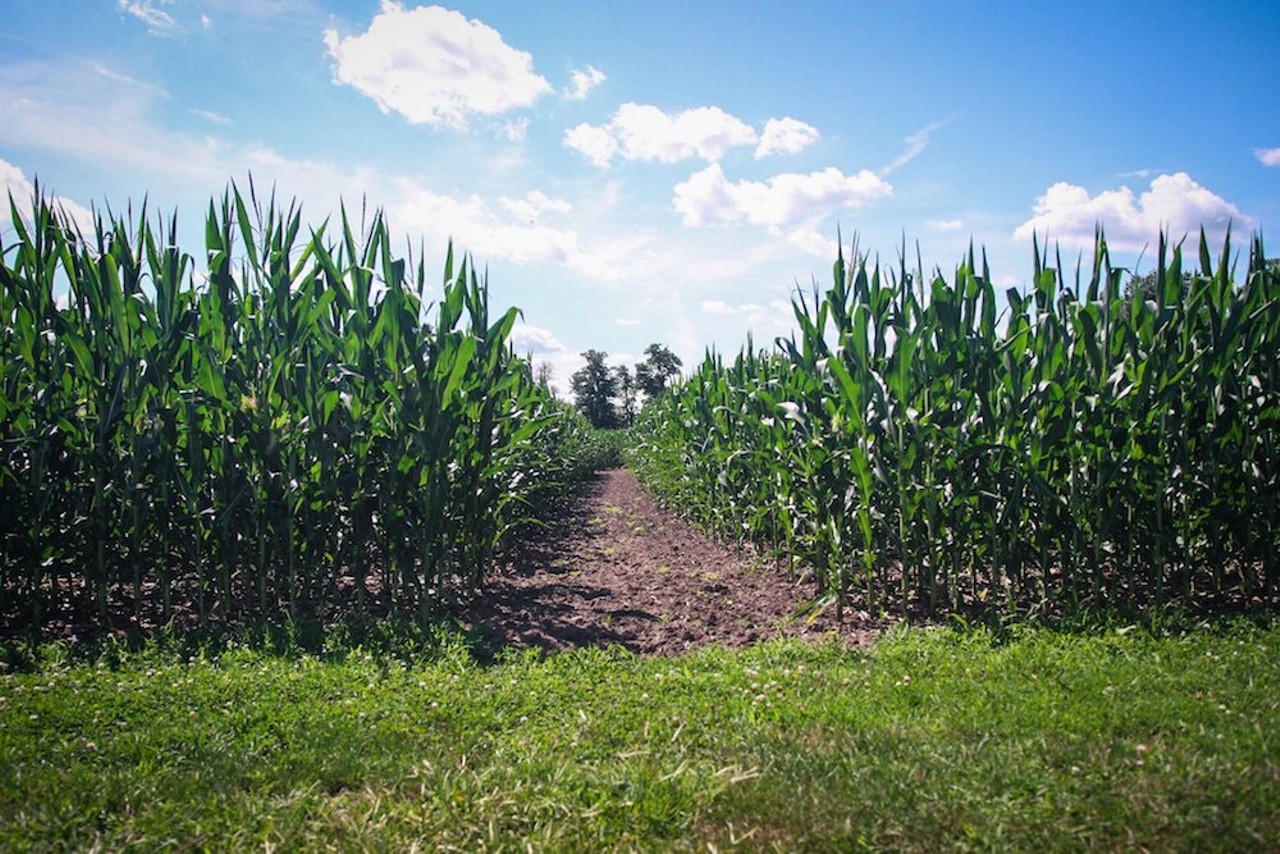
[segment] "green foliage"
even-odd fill
[[[715,353],[639,420],[632,466],[660,499],[725,536],[761,543],[813,568],[838,608],[856,596],[871,610],[894,608],[904,614],[947,609],[1157,608],[1167,604],[1252,606],[1280,596],[1280,273],[1255,241],[1244,280],[1233,281],[1229,237],[1215,265],[1202,234],[1199,271],[1183,273],[1182,247],[1160,243],[1153,300],[1121,294],[1122,270],[1112,267],[1104,238],[1099,234],[1090,278],[1069,284],[1060,264],[1050,267],[1036,247],[1032,288],[998,297],[984,259],[979,267],[971,251],[951,280],[906,269],[887,271],[854,252],[853,263],[837,258],[831,290],[793,301],[799,332],[768,353],[746,348],[730,363]]]
[[[618,403],[616,412],[619,426],[626,427],[633,426],[637,410],[637,397],[638,389],[635,376],[631,372],[626,365],[615,366],[614,373],[616,379]]]
[[[629,430],[618,428],[601,428],[593,426],[577,409],[567,404],[556,402],[562,409],[558,432],[553,434],[555,455],[565,463],[563,483],[576,483],[596,472],[622,466],[622,449],[628,446],[631,434]],[[565,491],[556,480],[556,492],[563,495]]]
[[[572,375],[571,382],[575,405],[594,427],[601,428],[611,428],[619,426],[619,417],[613,401],[618,393],[618,375],[605,364],[606,353],[595,350],[589,350],[581,354],[587,363]]]
[[[632,440],[632,431],[625,429],[608,429],[592,428],[584,454],[584,458],[589,461],[589,469],[594,472],[621,467],[624,465],[623,455]]]
[[[663,393],[671,381],[678,377],[683,363],[675,354],[666,347],[657,343],[651,343],[645,350],[646,358],[635,366],[635,382],[649,400],[653,400]]]
[[[1127,627],[1090,636],[1023,630],[1000,640],[983,631],[896,630],[867,652],[787,641],[740,652],[714,650],[676,659],[638,659],[618,651],[583,650],[547,658],[516,654],[496,666],[478,665],[459,641],[441,638],[436,656],[407,657],[358,646],[323,656],[231,646],[183,660],[162,649],[141,650],[112,663],[66,665],[50,655],[36,672],[0,675],[0,848],[8,850],[156,848],[338,850],[649,850],[747,847],[789,850],[1268,850],[1280,835],[1280,631],[1242,626],[1170,636]]]
[[[480,584],[508,530],[530,514],[538,496],[567,484],[571,467],[556,445],[569,417],[506,344],[518,310],[490,315],[486,285],[467,258],[458,263],[449,250],[439,301],[431,308],[424,262],[392,254],[391,233],[380,212],[359,232],[345,213],[334,238],[326,225],[302,238],[302,211],[232,188],[208,213],[200,264],[177,246],[176,221],[99,217],[87,235],[37,194],[29,217],[10,200],[14,241],[0,248],[0,507],[0,613],[39,625],[46,616],[69,608],[104,625],[109,602],[130,599],[135,613],[195,610],[200,620],[301,613],[348,601],[363,611],[370,588],[398,611],[424,613]]]

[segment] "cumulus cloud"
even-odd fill
[[[726,302],[722,300],[705,300],[701,302],[701,308],[703,312],[716,315],[731,315],[735,313],[735,309]]]
[[[566,131],[563,141],[564,145],[582,154],[594,165],[600,168],[606,168],[619,149],[618,142],[607,128],[594,126],[584,123]]]
[[[734,182],[728,180],[719,164],[712,164],[675,187],[674,207],[682,215],[684,224],[693,227],[742,223],[779,227],[794,223],[819,219],[836,210],[858,208],[878,198],[892,194],[892,185],[867,170],[849,176],[834,167],[807,174],[787,173],[777,175],[764,182],[746,180]]]
[[[756,159],[776,154],[788,154],[797,153],[820,139],[820,133],[815,127],[790,117],[779,119],[768,119],[755,152]]]
[[[686,110],[672,116],[653,106],[625,104],[617,112],[612,125],[620,140],[623,154],[626,158],[672,163],[696,156],[711,162],[718,160],[731,148],[755,143],[756,132],[747,124],[717,107],[704,107]]]
[[[641,160],[673,163],[695,157],[711,162],[719,161],[731,148],[758,144],[758,136],[755,130],[740,119],[717,107],[699,107],[670,115],[656,106],[626,103],[619,107],[608,124],[600,126],[582,124],[566,132],[563,144],[585,155],[595,166],[606,167],[616,154],[627,160]]]
[[[179,29],[178,24],[172,16],[156,6],[152,0],[142,0],[135,2],[128,0],[118,0],[117,8],[121,12],[133,17],[147,25],[149,32],[156,35],[170,35]]]
[[[929,227],[937,231],[948,232],[958,231],[962,229],[964,225],[962,219],[950,219],[942,220],[934,219],[928,221]]]
[[[324,32],[324,41],[334,61],[334,81],[354,88],[373,99],[384,113],[396,112],[412,123],[465,128],[473,115],[493,115],[529,105],[552,88],[546,79],[534,72],[531,54],[508,46],[499,32],[478,20],[470,20],[458,12],[435,6],[407,9],[392,0],[383,0],[380,11],[363,34],[340,37],[332,27]]]
[[[1028,239],[1037,233],[1064,245],[1093,246],[1095,226],[1101,224],[1111,247],[1136,252],[1153,243],[1162,229],[1175,239],[1204,227],[1207,234],[1221,237],[1230,222],[1247,227],[1253,222],[1236,207],[1193,180],[1186,172],[1158,176],[1151,181],[1149,189],[1137,196],[1126,186],[1092,195],[1084,188],[1064,181],[1056,183],[1037,199],[1033,209],[1034,215],[1015,230],[1015,238]]]
[[[1276,148],[1257,148],[1253,150],[1256,157],[1263,165],[1270,166],[1280,166],[1280,147]]]
[[[607,76],[602,72],[594,67],[589,65],[586,70],[574,70],[570,76],[570,85],[563,93],[565,98],[572,100],[581,100],[586,98],[588,94],[606,80]]]
[[[513,326],[508,340],[516,352],[522,354],[544,355],[561,353],[566,352],[567,348],[551,331],[541,327],[517,321]]]
[[[7,204],[11,197],[19,212],[25,213],[30,210],[30,205],[34,197],[35,187],[20,168],[0,157],[0,202]],[[61,208],[83,232],[91,232],[93,225],[93,215],[90,209],[68,198],[49,194],[46,188],[41,191],[42,196],[56,208]]]

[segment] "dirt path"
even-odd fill
[[[791,615],[814,596],[813,584],[792,582],[770,565],[760,567],[750,555],[741,556],[659,507],[642,491],[628,470],[605,471],[587,482],[563,519],[530,538],[461,617],[493,646],[538,647],[550,650],[619,644],[642,656],[673,654],[712,644],[739,647],[784,635],[818,638],[836,633],[849,643],[867,644],[876,632],[869,618],[847,614],[839,627],[830,612],[812,621]]]

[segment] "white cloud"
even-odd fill
[[[509,47],[497,31],[478,20],[469,20],[458,12],[435,6],[406,9],[397,2],[383,0],[380,12],[374,16],[366,33],[341,38],[333,28],[325,30],[324,41],[335,62],[334,81],[351,86],[373,99],[384,113],[395,111],[414,124],[445,125],[464,129],[472,115],[492,115],[530,105],[540,96],[552,90],[547,80],[534,72],[531,54]]]
[[[757,337],[767,339],[788,334],[795,329],[795,314],[791,302],[781,299],[774,299],[763,305],[751,303],[741,306],[739,310],[745,316],[747,329]]]
[[[928,221],[928,226],[934,230],[938,231],[947,232],[960,231],[964,226],[962,219],[949,219],[943,220],[933,219]]]
[[[517,321],[513,326],[508,340],[516,352],[520,354],[546,355],[566,352],[567,348],[550,330],[540,327]]]
[[[430,242],[437,244],[452,239],[456,247],[478,256],[502,258],[521,264],[536,262],[568,263],[580,253],[577,234],[573,231],[556,229],[534,223],[516,222],[495,213],[479,195],[459,198],[433,192],[409,179],[401,178],[394,181],[400,198],[393,204],[393,218],[401,227],[422,232]]]
[[[1257,158],[1263,165],[1270,166],[1280,166],[1280,147],[1275,148],[1258,148],[1254,149],[1254,153]]]
[[[903,151],[894,161],[882,168],[880,172],[881,176],[887,176],[913,160],[923,152],[928,145],[932,133],[945,125],[946,121],[934,123],[906,137],[904,141],[906,145]]]
[[[568,131],[563,139],[565,145],[582,153],[596,166],[605,167],[616,153],[628,160],[641,160],[673,163],[697,156],[709,162],[719,161],[731,148],[757,144],[758,136],[754,129],[736,117],[715,106],[690,109],[671,115],[655,106],[625,103],[616,112],[608,124],[601,126],[582,124]]]
[[[1095,226],[1102,224],[1109,247],[1136,252],[1154,243],[1162,229],[1175,240],[1203,226],[1208,236],[1221,237],[1230,221],[1247,228],[1253,221],[1241,213],[1238,208],[1197,183],[1188,174],[1180,172],[1153,178],[1149,189],[1137,197],[1126,185],[1091,196],[1085,188],[1065,182],[1057,182],[1036,200],[1033,217],[1018,227],[1013,236],[1027,240],[1036,234],[1065,245],[1088,247],[1093,246]]]
[[[563,93],[565,98],[572,100],[581,100],[586,98],[588,94],[608,78],[604,73],[589,64],[585,71],[575,70],[571,73],[569,86]]]
[[[213,111],[191,108],[188,112],[215,124],[227,125],[231,123],[231,119],[223,114]]]
[[[787,173],[774,176],[766,182],[748,181],[729,182],[719,164],[712,164],[675,187],[674,207],[683,217],[684,225],[693,227],[722,224],[747,223],[777,227],[792,223],[819,219],[838,209],[856,209],[875,199],[892,194],[892,185],[867,170],[848,176],[835,167],[807,174]]]
[[[149,32],[156,35],[168,35],[180,29],[174,18],[166,12],[156,7],[152,0],[140,0],[140,2],[131,2],[131,0],[118,0],[117,9],[147,24]]]
[[[615,318],[615,324],[621,326],[628,327],[632,327],[641,325],[641,320],[634,318]]]
[[[671,116],[656,107],[646,105],[624,104],[617,112],[611,124],[620,140],[624,157],[633,160],[649,160],[671,163],[697,156],[710,162],[718,161],[730,148],[753,144],[756,139],[755,131],[739,119],[716,107],[704,107],[687,110]]]
[[[700,305],[702,311],[707,314],[723,317],[741,318],[743,330],[755,336],[758,343],[765,343],[775,337],[787,335],[795,329],[795,317],[792,304],[784,299],[773,299],[765,303],[746,303],[734,306],[722,300],[703,300]]]
[[[137,87],[165,98],[169,97],[168,91],[157,85],[137,79],[113,70],[96,61],[86,63],[90,69],[100,76],[113,81]]]
[[[518,219],[530,223],[535,223],[544,211],[549,211],[557,213],[569,213],[572,209],[572,205],[564,200],[549,197],[540,191],[534,190],[527,193],[523,198],[517,199],[506,197],[499,197],[500,205]]]
[[[25,214],[30,211],[36,188],[19,167],[0,157],[0,204],[7,206],[11,197],[19,212]],[[91,211],[83,205],[65,197],[49,194],[47,187],[41,189],[41,195],[56,208],[61,208],[83,232],[92,232],[94,219]]]
[[[779,119],[768,119],[755,152],[756,159],[775,154],[788,154],[797,153],[820,139],[820,133],[814,126],[789,117]]]
[[[499,131],[500,136],[510,142],[515,143],[523,142],[527,136],[529,125],[529,121],[526,117],[511,121],[506,122]]]
[[[513,326],[508,341],[518,355],[529,357],[536,371],[546,368],[549,374],[549,382],[554,392],[561,397],[568,397],[573,373],[585,365],[585,361],[578,352],[570,350],[551,330],[519,321]]]
[[[810,255],[818,257],[834,257],[837,247],[833,236],[826,236],[811,228],[796,228],[784,234],[785,238],[789,244]],[[780,233],[780,229],[773,229],[774,233]]]
[[[81,63],[0,65],[0,90],[9,107],[0,123],[0,150],[31,148],[105,168],[127,186],[155,187],[154,203],[161,207],[180,201],[183,213],[199,211],[209,195],[232,178],[243,186],[246,172],[251,173],[259,189],[275,185],[282,196],[304,199],[307,221],[317,223],[336,211],[342,199],[351,211],[363,198],[386,211],[393,230],[441,251],[451,236],[459,250],[471,251],[477,259],[558,265],[565,271],[601,283],[645,279],[672,268],[686,269],[688,259],[664,248],[658,253],[653,231],[642,226],[612,233],[604,223],[617,200],[612,182],[603,182],[577,204],[525,186],[502,194],[451,195],[412,175],[399,175],[357,163],[301,159],[267,146],[238,144],[215,135],[181,132],[159,125],[150,118],[156,95],[137,87],[119,86]],[[564,214],[575,214],[583,224],[568,224]],[[17,191],[25,198],[29,191],[22,184]]]
[[[538,221],[544,211],[565,212],[572,209],[568,203],[534,191],[519,199],[500,197],[498,212],[478,194],[460,198],[434,192],[411,179],[401,177],[390,180],[393,201],[386,206],[396,228],[422,234],[430,245],[443,245],[451,239],[457,250],[466,251],[479,258],[506,260],[519,265],[542,263],[559,264],[598,281],[613,281],[625,276],[629,269],[625,262],[635,247],[634,239],[629,238],[614,245],[606,244],[594,250],[586,249],[577,230],[547,226]]]
[[[598,127],[584,123],[566,131],[563,141],[564,145],[581,153],[594,165],[600,168],[606,168],[619,149],[618,142],[606,127]]]
[[[545,222],[549,217],[577,211],[567,201],[536,190],[504,196],[447,195],[410,176],[399,176],[366,166],[296,158],[266,146],[237,144],[213,135],[197,135],[164,128],[149,119],[154,94],[136,87],[120,87],[81,64],[56,66],[35,63],[24,67],[0,67],[0,91],[9,96],[11,106],[0,125],[0,149],[29,147],[100,165],[136,184],[164,188],[156,195],[157,204],[196,198],[195,209],[230,178],[242,182],[248,170],[260,187],[278,185],[281,194],[305,199],[307,219],[317,223],[336,211],[341,198],[350,206],[365,197],[386,210],[393,228],[441,249],[452,236],[459,250],[470,250],[478,258],[559,265],[576,274],[603,283],[639,276],[639,264],[648,272],[657,265],[648,248],[654,236],[644,229],[598,234],[588,242],[573,226]],[[589,205],[584,218],[595,223],[598,205]]]

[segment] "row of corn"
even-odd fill
[[[539,384],[506,342],[518,312],[489,316],[486,284],[467,260],[445,262],[443,290],[432,306],[423,262],[393,254],[389,229],[380,213],[356,227],[344,209],[335,237],[326,225],[303,235],[301,208],[233,188],[206,215],[204,256],[198,262],[176,245],[177,221],[108,214],[83,228],[37,194],[29,214],[10,199],[11,224],[0,236],[0,614],[38,624],[56,613],[100,621],[115,611],[214,618],[316,611],[335,605],[426,613],[479,585],[504,537],[572,478],[572,447],[587,443],[588,428]]]
[[[713,352],[674,392],[646,410],[636,431],[641,440],[631,462],[650,491],[726,537],[759,544],[818,574],[824,601],[913,614],[969,608],[1005,610],[1254,603],[1280,597],[1280,271],[1255,238],[1243,277],[1237,277],[1229,238],[1215,261],[1201,233],[1197,269],[1184,269],[1183,246],[1159,241],[1155,274],[1143,289],[1112,262],[1100,232],[1090,267],[1077,263],[1073,275],[1036,249],[1031,285],[997,293],[983,255],[979,267],[972,250],[951,279],[900,262],[887,270],[854,248],[849,263],[840,252],[829,291],[793,299],[797,331],[766,352],[747,345],[732,362]]]

